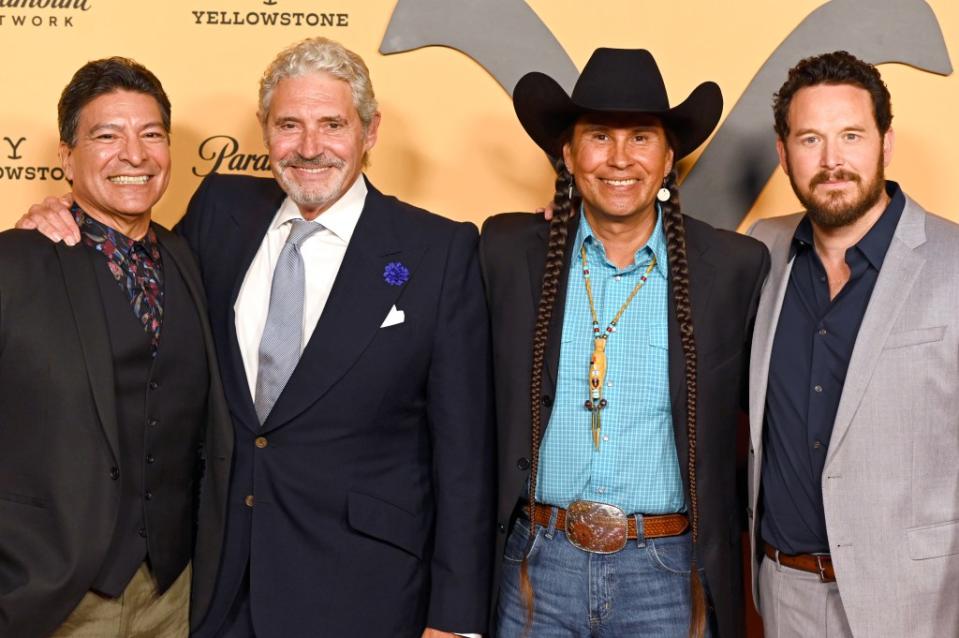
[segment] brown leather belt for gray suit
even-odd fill
[[[764,543],[765,552],[766,556],[784,566],[818,575],[823,583],[836,582],[835,573],[829,554],[804,554],[790,555],[781,552],[768,543]]]
[[[574,501],[567,510],[546,505],[539,505],[536,510],[535,521],[538,526],[548,527],[554,510],[557,514],[555,528],[563,530],[568,540],[576,547],[594,553],[613,553],[622,549],[628,540],[634,540],[638,538],[635,515],[627,515],[617,507],[606,504],[587,501]],[[642,516],[644,538],[657,538],[682,535],[690,526],[686,514],[673,514]]]

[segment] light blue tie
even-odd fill
[[[255,410],[261,425],[265,422],[277,399],[284,388],[299,360],[302,347],[302,328],[305,287],[304,264],[299,250],[306,239],[323,227],[319,224],[300,219],[292,219],[290,233],[279,255],[273,275],[267,319],[259,346],[258,365],[255,399]]]

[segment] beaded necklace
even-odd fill
[[[592,292],[586,247],[585,242],[581,248],[582,271],[592,318],[594,348],[590,358],[588,382],[589,388],[589,397],[585,403],[585,407],[591,414],[591,429],[595,449],[599,449],[601,426],[601,410],[607,406],[608,402],[603,396],[603,389],[607,370],[606,347],[610,335],[614,333],[618,322],[633,299],[646,282],[649,275],[657,263],[654,255],[644,273],[625,301],[604,331],[601,330]]]

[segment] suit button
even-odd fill
[[[517,468],[524,471],[529,469],[530,465],[529,458],[523,457],[517,460]]]
[[[147,534],[147,532],[145,528],[144,527],[140,527],[137,532],[140,537],[145,538],[146,538]]]
[[[158,382],[154,380],[149,382],[149,388],[153,390],[154,390],[158,389],[159,385],[159,383]]]
[[[506,532],[506,528],[504,524],[500,523],[499,525],[498,523],[498,530],[500,533],[504,533]]]
[[[244,504],[248,507],[252,508],[254,504],[254,496],[252,495],[247,495],[244,499]]]
[[[110,476],[112,480],[118,480],[120,475],[120,472],[118,468],[118,467],[113,466],[110,470]]]
[[[160,423],[158,419],[156,418],[151,418],[149,421],[149,426],[153,427],[157,427]]]
[[[543,395],[542,400],[542,404],[547,407],[549,407],[552,405],[553,401],[552,397],[548,395]]]
[[[144,495],[145,500],[152,500],[153,496],[151,491],[146,491]]]
[[[268,444],[268,440],[264,437],[257,437],[255,440],[255,446],[261,449],[266,448]]]
[[[151,464],[155,463],[155,458],[152,454],[148,454],[146,458],[146,463]]]

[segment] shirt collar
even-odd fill
[[[663,218],[660,205],[656,203],[657,220],[653,230],[645,245],[637,250],[634,257],[634,264],[622,270],[628,270],[648,263],[650,253],[656,257],[656,264],[655,269],[664,279],[668,279],[668,256],[663,226]],[[589,245],[593,245],[606,261],[606,254],[601,242],[595,235],[585,215],[584,209],[581,204],[580,211],[580,221],[574,245],[574,255],[578,255],[584,243],[589,239]]]
[[[363,209],[368,191],[364,177],[360,176],[342,196],[314,220],[339,238],[343,243],[348,244],[354,232]],[[288,196],[283,202],[271,225],[271,230],[275,230],[291,220],[303,218],[297,204]]]
[[[87,244],[92,245],[100,244],[106,239],[110,240],[115,248],[125,254],[129,254],[135,247],[140,246],[148,254],[152,255],[157,247],[157,238],[151,221],[146,234],[141,240],[135,240],[127,236],[118,230],[99,221],[86,213],[78,204],[74,203],[71,208],[71,212]]]
[[[865,257],[874,269],[880,270],[905,206],[905,197],[898,183],[887,179],[885,189],[890,201],[880,217],[864,236],[853,246],[849,250],[858,249]],[[803,217],[796,229],[791,250],[792,255],[798,249],[798,245],[813,247],[813,233],[811,223],[807,215]]]

